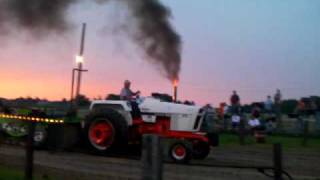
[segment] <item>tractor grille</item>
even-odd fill
[[[193,128],[196,129],[197,129],[200,123],[200,121],[202,117],[203,116],[199,114],[197,117]]]
[[[195,122],[193,129],[196,129],[194,130],[198,129],[198,128],[200,125],[201,120],[204,114],[204,109],[202,108],[200,109]]]

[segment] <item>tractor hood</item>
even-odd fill
[[[151,98],[145,98],[139,106],[142,116],[143,120],[150,123],[155,122],[156,116],[161,116],[170,117],[170,129],[176,131],[188,131],[195,132],[199,131],[200,127],[202,123],[203,115],[201,112],[201,107],[197,106],[192,106],[188,105],[171,103],[167,102],[163,102],[157,99]]]
[[[143,121],[149,123],[155,123],[157,117],[161,116],[162,117],[170,117],[170,129],[178,131],[188,131],[195,132],[199,131],[202,121],[203,117],[203,113],[200,106],[193,106],[181,104],[172,103],[168,102],[164,102],[158,99],[151,97],[143,98],[137,100]],[[116,107],[122,107],[124,111],[123,114],[125,114],[128,118],[129,116],[128,112],[133,111],[130,103],[126,101],[100,100],[102,101],[96,101],[92,102],[90,109],[91,109],[95,106],[102,106],[114,108],[119,109]],[[129,124],[130,125],[132,124],[130,119]]]
[[[163,102],[158,99],[157,99],[149,97],[147,98],[145,98],[139,106],[141,112],[144,113],[169,114],[186,114],[190,115],[191,114],[197,115],[199,112],[201,108],[202,107],[197,106],[193,106],[181,104],[177,104],[168,102]]]

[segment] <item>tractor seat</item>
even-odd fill
[[[137,118],[141,117],[141,112],[137,102],[135,101],[129,101],[131,105],[132,111],[131,112],[132,118]]]

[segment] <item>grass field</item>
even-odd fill
[[[22,180],[23,178],[23,172],[18,170],[2,166],[0,166],[0,180]]]
[[[21,170],[16,169],[7,167],[2,165],[0,165],[0,180],[24,180],[24,172]],[[40,177],[36,175],[37,176],[33,179],[36,180],[51,180],[53,179],[47,176],[44,176]]]

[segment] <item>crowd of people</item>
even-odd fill
[[[275,130],[281,128],[282,123],[281,116],[282,93],[278,88],[273,97],[273,99],[271,95],[266,96],[266,100],[262,103],[254,103],[251,108],[251,111],[250,115],[243,113],[240,96],[238,95],[237,91],[233,91],[233,92],[230,98],[230,106],[226,103],[221,103],[218,112],[219,117],[223,120],[224,129],[229,129],[229,125],[231,121],[231,129],[234,130],[238,129],[240,127],[241,119],[246,119],[244,126],[249,128],[252,132],[258,130],[263,130],[271,134]],[[313,114],[316,119],[316,125],[320,131],[320,105],[317,105],[316,101],[311,99],[307,109],[306,100],[302,98],[297,104],[294,113],[297,118],[298,125],[300,129],[303,127],[303,119],[305,115],[309,114]]]
[[[247,125],[252,131],[264,129],[268,131],[272,131],[275,127],[275,121],[278,113],[280,113],[280,106],[282,97],[281,92],[278,88],[273,99],[269,94],[261,108],[261,104],[254,104],[252,108],[251,113],[247,122]],[[226,103],[221,103],[219,110],[219,116],[224,122],[224,129],[228,129],[228,121],[231,120],[231,126],[232,130],[237,130],[240,126],[241,120],[243,117],[243,113],[240,96],[238,95],[237,91],[233,91],[233,92],[230,98],[230,106]],[[269,115],[264,123],[261,122],[261,113]]]

